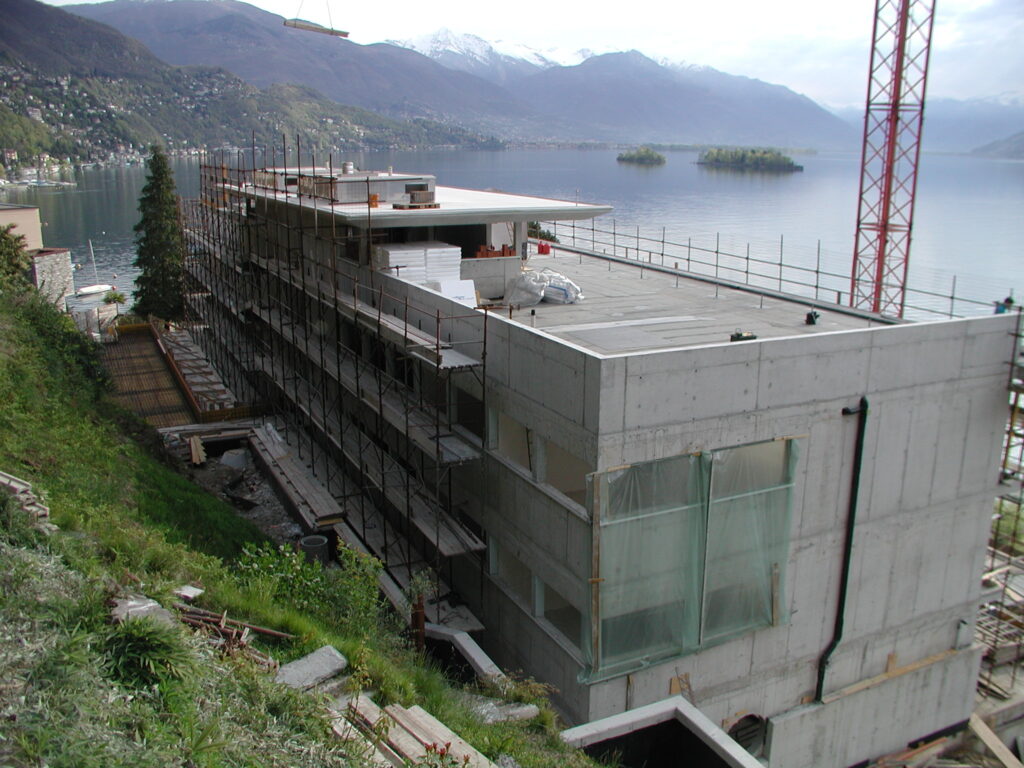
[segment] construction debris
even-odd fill
[[[0,489],[4,490],[14,499],[21,509],[34,518],[45,518],[49,516],[49,508],[41,502],[33,491],[31,483],[4,472],[0,472]]]
[[[116,623],[122,623],[131,618],[152,618],[154,621],[172,626],[175,624],[173,614],[162,606],[156,601],[142,595],[129,595],[123,598],[114,599],[110,617]]]
[[[281,666],[275,678],[275,682],[301,690],[308,690],[340,674],[348,665],[347,659],[332,646],[326,645],[302,658]]]
[[[514,702],[508,702],[485,696],[468,693],[464,695],[469,708],[480,721],[486,724],[521,721],[533,719],[539,714],[539,708],[533,704]]]
[[[181,585],[171,593],[183,600],[190,602],[194,600],[203,594],[205,590],[191,585]]]
[[[262,667],[275,670],[278,663],[271,657],[253,648],[248,642],[251,632],[281,639],[295,639],[294,635],[228,618],[226,612],[218,613],[178,602],[174,606],[179,612],[179,619],[184,623],[207,632],[213,643],[227,653],[240,653]]]
[[[1012,752],[977,714],[970,715],[968,727],[985,745],[1006,768],[1024,768],[1024,764],[1014,756]]]
[[[339,717],[343,716],[372,742],[382,758],[390,760],[392,765],[419,764],[431,755],[450,759],[454,764],[471,768],[494,768],[494,764],[450,729],[419,706],[405,708],[393,703],[382,710],[365,695],[352,697],[344,712],[334,712]],[[344,738],[352,735],[336,725],[335,732]]]

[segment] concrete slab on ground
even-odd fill
[[[338,651],[331,646],[324,646],[302,658],[284,665],[279,670],[274,681],[300,690],[307,690],[334,677],[343,671],[348,665],[347,659]]]

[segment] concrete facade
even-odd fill
[[[238,349],[218,358],[241,378],[251,377],[262,348],[285,347],[291,361],[262,365],[257,379],[269,385],[306,426],[335,440],[329,409],[344,413],[356,395],[319,368],[330,355],[352,355],[353,365],[409,371],[408,344],[390,348],[383,332],[364,325],[357,344],[343,324],[364,304],[397,320],[414,305],[419,316],[445,318],[443,339],[478,366],[479,375],[446,378],[448,431],[479,457],[454,463],[443,487],[421,477],[427,494],[479,534],[487,546],[446,560],[451,586],[485,625],[479,642],[505,670],[519,670],[556,687],[555,702],[571,720],[584,723],[682,694],[725,731],[749,713],[767,719],[766,762],[779,767],[853,765],[964,721],[971,712],[979,655],[971,640],[1007,405],[1007,367],[1014,350],[1010,315],[902,325],[832,306],[811,332],[800,322],[805,307],[773,296],[773,307],[738,295],[690,314],[693,305],[664,303],[682,334],[701,322],[700,341],[673,345],[633,331],[619,336],[630,351],[609,354],[602,331],[619,332],[607,307],[586,318],[586,303],[564,310],[544,305],[541,328],[530,311],[501,308],[485,315],[428,288],[370,269],[357,210],[339,222],[334,246],[321,239],[332,208],[297,213],[295,222],[319,221],[316,233],[299,224],[298,247],[261,260],[281,234],[267,234],[303,202],[276,199],[256,228],[254,208],[225,207],[218,223],[194,226],[202,261],[193,265],[195,320],[209,344]],[[785,556],[772,587],[772,620],[686,653],[656,654],[608,668],[599,659],[604,572],[594,490],[600,479],[625,467],[781,439],[799,448],[789,494]],[[865,397],[868,403],[844,634],[825,672],[823,696],[815,701],[819,659],[833,637],[858,430],[858,417],[842,414]],[[459,224],[444,224],[466,254],[472,240],[506,230],[518,251],[529,210],[502,209],[498,199],[483,206],[482,227],[471,230],[469,204],[458,210]],[[667,277],[660,288],[612,263],[619,305],[651,306],[631,290],[668,296],[687,278]],[[720,331],[737,317],[711,318],[715,306],[741,307],[743,322],[760,323],[757,340],[730,344]],[[396,212],[379,217],[374,240],[404,241],[409,222]],[[241,315],[269,316],[290,303],[288,327],[265,327]],[[264,293],[233,282],[235,273],[257,275],[249,285],[271,285]],[[327,286],[334,297],[367,295],[350,308],[322,296]],[[413,360],[412,389],[430,372]],[[300,400],[313,392],[324,400],[323,413]],[[660,318],[637,315],[630,328],[648,328]],[[337,423],[369,423],[354,410]],[[252,201],[260,195],[240,185],[233,192]],[[579,257],[591,282],[601,270]],[[308,384],[288,384],[290,365]],[[366,347],[380,342],[383,365]],[[380,432],[378,443],[394,445],[390,432]],[[291,261],[288,275],[270,261]],[[561,268],[573,278],[571,258]],[[483,424],[468,419],[479,409]]]
[[[32,254],[32,282],[48,301],[63,309],[66,305],[66,300],[74,294],[74,271],[69,250],[57,248],[44,248]]]
[[[25,236],[25,246],[27,250],[31,251],[43,248],[41,225],[38,207],[4,203],[0,203],[0,226],[14,225],[13,234]]]
[[[38,207],[25,205],[0,203],[0,227],[14,225],[13,234],[23,236],[25,249],[31,254],[30,280],[47,300],[63,309],[67,298],[74,293],[73,267],[69,250],[64,248],[46,248],[43,243],[41,223]]]

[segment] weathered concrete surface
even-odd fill
[[[511,722],[529,720],[540,714],[537,705],[513,702],[507,702],[485,696],[473,694],[465,694],[465,698],[470,709],[483,723]]]
[[[141,595],[130,595],[124,598],[115,599],[111,614],[112,620],[116,623],[121,623],[130,618],[151,618],[155,621],[177,627],[177,622],[173,614],[168,610],[164,608],[156,601]]]
[[[682,696],[675,696],[667,699],[569,729],[562,732],[561,737],[568,745],[580,748],[629,734],[671,720],[676,720],[697,737],[731,768],[763,768],[762,763],[741,747],[697,708]]]
[[[348,664],[347,660],[341,653],[331,646],[324,646],[302,658],[284,665],[279,669],[274,681],[301,690],[305,690],[332,678],[344,670]]]

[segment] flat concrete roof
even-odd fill
[[[513,312],[512,321],[533,327],[602,356],[730,343],[730,337],[736,330],[753,332],[759,339],[815,334],[832,331],[862,329],[887,323],[865,313],[841,310],[832,305],[814,305],[820,316],[815,326],[804,323],[811,300],[797,297],[787,298],[769,291],[760,294],[694,278],[657,271],[629,263],[553,249],[551,255],[531,255],[526,266],[536,270],[548,268],[566,275],[580,287],[585,299],[578,304],[561,305],[545,302]]]
[[[540,220],[576,220],[587,219],[610,212],[612,206],[587,204],[493,191],[472,190],[438,185],[435,189],[435,201],[440,204],[438,208],[409,209],[395,209],[387,202],[369,211],[369,223],[374,228],[483,224],[492,223]],[[367,228],[367,203],[336,203],[332,205],[329,201],[303,196],[301,200],[302,207],[333,215],[349,226]],[[246,186],[243,190],[245,194],[295,205],[300,203],[299,196],[295,194]]]

